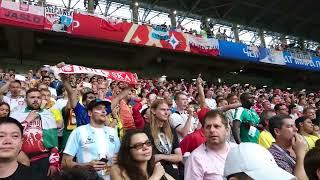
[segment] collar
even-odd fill
[[[27,113],[33,111],[27,106],[24,111],[24,113]],[[44,110],[45,109],[40,109],[39,111],[41,114]]]

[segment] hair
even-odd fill
[[[156,144],[159,140],[158,135],[160,133],[159,122],[160,120],[152,113],[151,112],[150,128],[151,134]],[[170,126],[169,121],[167,121],[164,123],[163,130],[164,128],[164,133],[169,139],[172,144],[173,140],[173,133]],[[159,100],[155,100],[151,105],[150,110],[156,110],[160,105],[165,104],[169,105],[168,104],[166,100],[158,99]]]
[[[289,114],[293,113],[292,112],[292,109],[298,107],[294,104],[290,104],[292,105],[289,105],[288,110],[289,108]]]
[[[306,107],[308,108],[304,108],[303,113],[304,114],[308,113],[306,112],[310,110],[314,110],[314,108],[312,107]]]
[[[39,90],[36,88],[33,88],[29,89],[26,93],[26,97],[28,97],[28,93],[29,94],[33,92],[39,92],[40,94],[40,90]]]
[[[297,128],[299,133],[301,129],[300,124],[301,123],[302,123],[308,119],[310,119],[304,116],[301,117],[297,118],[295,121],[295,125]]]
[[[41,89],[40,92],[45,91],[50,93],[51,95],[51,91],[48,89]]]
[[[231,98],[235,96],[238,97],[235,93],[230,93],[229,95],[228,93],[227,99],[229,100]]]
[[[13,118],[9,117],[3,117],[1,118],[0,119],[0,125],[7,124],[15,124],[19,129],[21,133],[21,137],[23,137],[23,127],[20,122]]]
[[[22,85],[21,82],[22,81],[16,80],[13,81],[9,84],[16,83],[17,83],[21,86]]]
[[[7,117],[9,117],[11,112],[10,109],[10,105],[8,103],[4,102],[0,102],[0,106],[6,105],[9,109],[9,112]]]
[[[305,156],[304,161],[304,168],[309,179],[310,180],[318,180],[317,174],[317,170],[320,169],[320,140],[317,140],[316,142],[316,146],[310,150],[309,150]]]
[[[281,129],[283,124],[284,124],[283,120],[286,119],[293,119],[290,116],[286,115],[276,115],[269,119],[269,128],[270,132],[275,139],[276,139],[275,131],[276,127],[277,129]]]
[[[223,101],[227,101],[228,102],[226,99],[222,98],[220,99],[218,99],[217,104],[221,103]]]
[[[232,177],[236,177],[237,180],[248,180],[248,179],[252,180],[250,179],[254,180],[252,178],[245,173],[244,172],[241,172],[237,173],[227,176],[227,180],[228,180]]]
[[[181,95],[186,95],[184,92],[180,91],[176,93],[174,97],[174,100],[178,100]]]
[[[224,114],[221,111],[217,110],[211,110],[207,112],[203,119],[202,124],[202,126],[203,128],[207,120],[208,121],[210,119],[220,117],[221,119],[222,124],[227,128],[229,127],[228,125],[228,121]]]
[[[241,102],[247,100],[247,99],[250,94],[251,93],[242,93],[240,96],[240,98]]]
[[[47,78],[49,78],[51,80],[50,76],[42,76],[42,81]]]
[[[280,104],[276,104],[274,108],[275,111],[279,111],[281,106],[286,105],[282,103],[278,103]]]
[[[266,120],[270,121],[269,120],[269,119],[273,117],[274,116],[270,116],[270,113],[275,113],[275,111],[273,110],[265,110],[261,113],[260,118],[260,124],[261,124],[264,126],[262,127],[266,127],[265,119]]]
[[[141,111],[142,118],[143,117],[144,119],[144,115],[148,112],[146,111],[150,108],[148,107],[144,109]]]
[[[137,162],[131,154],[130,152],[131,148],[130,146],[132,137],[137,134],[144,134],[148,135],[142,130],[140,129],[133,129],[127,131],[122,140],[122,142],[118,155],[118,164],[121,171],[125,171],[129,178],[133,180],[135,179],[138,180],[145,180],[149,179],[147,177],[139,167]],[[152,158],[148,161],[147,166],[147,172],[149,176],[151,176],[155,165],[154,156],[152,156]]]
[[[81,166],[77,165],[72,168],[67,168],[63,169],[60,173],[56,174],[55,176],[49,177],[49,180],[75,180],[73,179],[82,180],[99,180],[100,178],[96,171],[95,170],[92,166]]]

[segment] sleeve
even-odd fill
[[[171,114],[170,119],[170,123],[171,127],[175,129],[179,128],[179,129],[184,127],[181,127],[182,123],[183,125],[183,121],[182,117],[178,116],[176,113],[172,113],[174,114]]]
[[[242,118],[243,110],[245,109],[241,108],[237,108],[235,111],[234,115],[233,120],[239,120],[241,123],[243,120],[243,116]]]
[[[268,140],[265,136],[264,133],[260,133],[260,135],[258,139],[258,144],[266,148],[267,150],[271,145]]]
[[[78,133],[78,129],[75,129],[70,135],[67,141],[65,148],[63,152],[66,154],[70,155],[74,157],[77,153],[79,146],[80,142],[79,138],[80,134]]]
[[[138,128],[142,129],[144,126],[144,119],[141,114],[140,111],[141,107],[142,109],[142,104],[139,102],[137,102],[132,109],[132,116],[133,116],[136,128]]]
[[[172,129],[173,137],[172,147],[172,151],[173,151],[178,148],[180,148],[179,143],[179,142],[176,130],[174,129]]]
[[[77,125],[78,127],[82,125],[85,125],[90,123],[89,120],[87,112],[84,106],[80,104],[80,103],[79,101],[74,109],[74,112],[76,117]]]
[[[198,180],[203,180],[203,176],[204,174],[203,169],[200,162],[198,160],[192,153],[191,155],[187,160],[186,165],[185,163],[184,177],[187,177],[187,179]]]

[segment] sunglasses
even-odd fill
[[[145,144],[148,148],[149,147],[153,145],[152,144],[150,140],[145,141],[147,142],[142,143],[138,143],[134,145],[130,146],[130,149],[134,148],[134,149],[138,150],[142,149]]]

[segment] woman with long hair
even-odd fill
[[[9,104],[5,102],[1,102],[0,105],[0,118],[5,117],[9,117],[10,115],[10,105]]]
[[[152,144],[145,132],[142,130],[136,129],[127,131],[122,141],[118,156],[118,160],[117,165],[114,165],[111,169],[110,176],[112,180],[154,180],[173,179],[171,176],[165,173],[164,169],[160,163],[155,164],[155,163],[152,151]]]
[[[182,155],[177,135],[174,129],[172,129],[169,123],[170,109],[166,100],[155,100],[152,104],[150,108],[151,114],[151,118],[149,127],[144,128],[148,133],[153,144],[154,151],[155,155],[155,161],[160,162],[163,166],[166,172],[170,175],[175,179],[180,179],[179,175],[179,171],[177,165],[178,163],[182,162]]]

